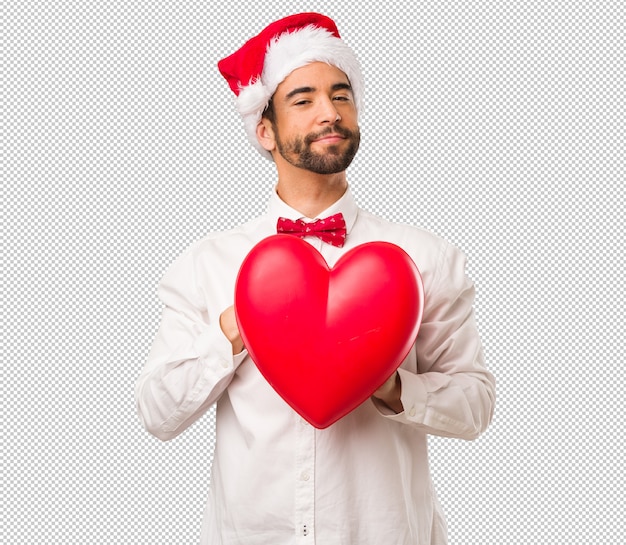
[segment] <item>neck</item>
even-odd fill
[[[347,184],[345,171],[336,174],[326,175],[318,174],[298,168],[292,169],[279,169],[279,177],[276,189],[279,196],[285,203],[309,218],[314,218],[342,197],[347,189]]]

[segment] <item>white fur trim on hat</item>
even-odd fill
[[[257,140],[256,130],[265,109],[279,84],[294,70],[312,62],[325,62],[338,68],[346,74],[352,88],[357,114],[361,113],[363,100],[363,78],[359,63],[351,48],[338,38],[325,29],[310,25],[297,31],[284,33],[277,37],[268,45],[261,77],[242,88],[235,102],[237,110],[243,119],[245,131],[250,142],[264,157],[272,159],[271,153],[264,149]]]

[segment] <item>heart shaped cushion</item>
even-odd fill
[[[370,242],[348,250],[331,269],[320,253],[307,242],[291,235],[273,235],[259,242],[245,258],[236,281],[235,312],[242,339],[252,359],[271,386],[295,411],[317,428],[326,428],[356,408],[391,376],[409,352],[417,336],[423,312],[423,286],[418,269],[406,252],[396,245],[385,242]]]

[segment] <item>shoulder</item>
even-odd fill
[[[463,251],[445,238],[429,230],[409,224],[392,222],[365,210],[359,210],[359,234],[370,240],[379,240],[395,244],[403,249],[412,258],[419,270],[424,282],[427,291],[431,291],[437,286],[445,285],[450,286],[464,282],[466,262],[466,257]]]
[[[260,233],[265,231],[264,225],[267,221],[266,216],[261,216],[233,228],[227,230],[210,232],[200,239],[193,242],[185,251],[197,255],[216,252],[219,253],[237,248],[247,247],[251,244],[254,244]]]
[[[231,269],[239,264],[252,247],[264,236],[267,220],[265,216],[261,216],[228,230],[211,232],[187,246],[168,268],[163,278],[180,277],[189,278],[189,275],[195,275],[202,273],[208,269],[223,268]]]
[[[368,233],[370,237],[374,234],[378,240],[387,241],[398,245],[413,257],[417,258],[421,261],[426,260],[439,262],[447,255],[454,254],[464,257],[463,252],[456,246],[441,236],[424,228],[404,223],[393,222],[385,219],[368,211],[359,209],[359,228]]]

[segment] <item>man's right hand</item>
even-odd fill
[[[244,345],[240,335],[235,316],[234,306],[230,306],[221,313],[219,322],[222,331],[232,345],[232,351],[233,355],[238,354],[244,349]]]

